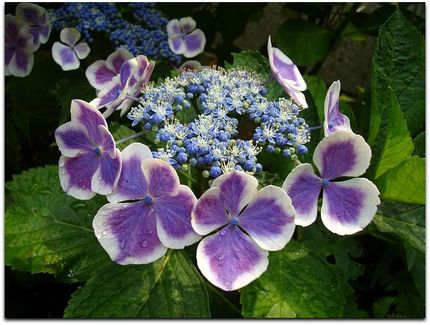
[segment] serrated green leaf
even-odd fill
[[[425,204],[425,158],[411,157],[403,162],[399,165],[387,171],[386,173],[376,180],[376,184],[381,193],[381,197],[388,200],[406,203]]]
[[[420,252],[425,253],[425,206],[419,205],[398,203],[386,201],[378,207],[378,211],[373,220],[373,222],[379,231],[392,233],[406,243],[415,248]]]
[[[343,311],[344,298],[337,275],[329,265],[313,255],[305,246],[292,240],[282,251],[271,252],[269,256],[269,265],[267,271],[259,278],[241,290],[241,302],[243,306],[242,314],[246,317],[255,317],[259,318],[268,317],[327,318],[335,318],[342,317]]]
[[[91,226],[93,217],[98,209],[106,202],[101,196],[87,201],[79,201],[65,194],[60,187],[59,183],[57,166],[48,166],[43,168],[32,169],[14,177],[14,180],[6,184],[6,188],[10,191],[13,204],[6,209],[5,228],[6,264],[16,268],[34,273],[45,272],[53,274],[73,282],[86,280],[98,268],[111,262],[107,255],[101,247],[95,237]]]
[[[67,318],[205,318],[210,317],[208,302],[208,296],[205,285],[192,263],[183,251],[169,251],[164,257],[153,263],[145,265],[111,265],[94,275],[86,284],[73,294],[64,315]]]

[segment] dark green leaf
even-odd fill
[[[183,251],[169,251],[164,257],[153,263],[145,265],[111,265],[101,270],[89,280],[84,286],[74,293],[64,314],[65,318],[205,318],[210,317],[208,302],[208,296],[205,285],[191,261]]]
[[[421,296],[425,299],[425,254],[418,251],[414,248],[407,244],[406,243],[405,247],[408,270],[411,274],[414,280],[417,289]]]
[[[414,144],[414,150],[412,154],[415,156],[421,157],[424,158],[425,156],[425,132],[422,132],[413,140]]]
[[[324,121],[324,103],[327,91],[327,88],[324,82],[321,78],[317,76],[313,76],[305,75],[304,79],[307,85],[307,91],[312,95],[314,107],[309,109],[316,109],[319,119],[321,125]]]
[[[130,140],[129,138],[133,136],[133,135],[137,133],[133,130],[116,122],[111,122],[109,126],[109,129],[113,137],[116,142],[125,140],[125,139],[129,139],[121,143],[117,144],[117,149],[118,147],[121,151],[122,150],[130,144],[134,142],[136,142],[136,138],[131,138]]]

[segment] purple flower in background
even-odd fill
[[[340,90],[341,86],[340,81],[334,81],[328,90],[325,100],[324,107],[325,120],[324,123],[324,132],[325,136],[337,131],[341,130],[346,131],[352,131],[350,126],[350,122],[347,116],[339,112],[339,98]]]
[[[268,268],[268,252],[282,249],[292,237],[295,228],[294,219],[294,209],[289,198],[281,188],[269,185],[257,192],[258,180],[245,172],[234,171],[225,174],[215,179],[211,187],[200,198],[194,207],[192,214],[192,226],[199,235],[206,235],[213,231],[218,229],[218,231],[202,240],[197,249],[197,264],[204,276],[212,283],[223,290],[230,291],[241,288],[257,278]]]
[[[78,199],[90,199],[97,193],[104,195],[111,193],[117,183],[120,174],[121,166],[121,154],[119,150],[115,148],[115,142],[107,127],[106,121],[98,110],[86,102],[81,100],[72,100],[71,107],[71,121],[64,124],[57,128],[55,132],[55,138],[62,155],[59,161],[59,172],[60,182],[63,189],[68,194]]]
[[[22,26],[18,19],[14,15],[7,14],[5,17],[5,75],[11,75],[21,77],[28,76],[32,69],[34,61],[33,46],[33,36],[24,28]]]
[[[278,48],[272,47],[271,41],[271,37],[269,35],[268,44],[268,56],[271,69],[274,77],[282,87],[298,104],[304,108],[308,107],[305,96],[302,92],[306,90],[307,86],[299,70],[292,60],[281,51]]]
[[[369,166],[371,157],[371,150],[369,146],[361,136],[347,131],[338,131],[327,136],[318,144],[314,152],[313,161],[320,173],[321,178],[315,175],[311,164],[301,164],[292,170],[284,181],[283,188],[291,199],[296,212],[296,217],[295,221],[297,225],[308,226],[316,220],[318,198],[322,188],[323,194],[323,200],[321,214],[323,224],[331,231],[340,235],[354,234],[368,225],[376,213],[377,206],[380,202],[378,189],[373,183],[364,178],[356,178],[344,181],[332,181],[341,177],[354,177],[362,175]]]
[[[119,74],[114,77],[111,81],[107,82],[99,92],[96,99],[90,102],[98,108],[107,107],[107,109],[103,116],[107,117],[116,110],[121,110],[121,115],[123,115],[130,107],[140,93],[142,86],[148,83],[155,64],[153,61],[148,61],[147,56],[141,55],[124,62],[121,66]]]
[[[60,65],[63,70],[66,71],[78,69],[80,65],[80,59],[83,59],[87,57],[90,51],[88,44],[84,42],[77,43],[81,36],[80,32],[75,28],[64,28],[60,33],[60,39],[64,44],[57,42],[54,43],[52,49],[52,55],[55,62]]]
[[[27,30],[33,37],[33,51],[35,51],[39,48],[40,44],[44,44],[48,41],[51,30],[51,25],[49,19],[49,15],[47,10],[35,4],[29,3],[19,3],[16,8],[16,16],[23,24]]]
[[[194,57],[203,52],[206,42],[205,35],[202,30],[196,28],[196,24],[195,20],[191,17],[185,17],[180,19],[174,19],[168,22],[167,27],[168,38],[168,42],[169,46],[173,53],[178,54],[182,54],[185,58],[190,58]]]
[[[121,67],[126,61],[132,59],[133,55],[129,51],[124,48],[118,48],[116,51],[109,55],[106,61],[102,60],[96,61],[90,65],[87,69],[85,73],[87,78],[89,82],[96,90],[100,90],[110,82],[115,76],[119,75]]]
[[[168,248],[179,249],[197,242],[201,238],[193,230],[191,226],[191,211],[196,201],[194,194],[188,186],[180,185],[178,176],[172,166],[168,163],[159,159],[154,159],[149,148],[141,143],[133,143],[126,147],[122,153],[123,164],[121,174],[116,188],[113,193],[107,196],[109,202],[134,201],[129,203],[110,203],[103,206],[97,213],[93,221],[93,228],[100,243],[110,256],[112,260],[119,264],[145,264],[153,262],[165,254]]]

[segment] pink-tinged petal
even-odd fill
[[[81,42],[75,46],[74,49],[75,52],[78,58],[81,59],[81,60],[86,58],[90,52],[91,51],[89,45],[85,42]]]
[[[136,202],[132,203],[110,203],[103,206],[97,213],[93,221],[93,226],[95,234],[101,245],[109,255],[112,260],[119,264],[125,265],[130,264],[148,264],[160,258],[166,253],[167,249],[160,241],[157,234],[155,216],[150,206],[142,202]]]
[[[193,228],[197,233],[201,235],[205,235],[211,232],[220,227],[225,225],[229,222],[229,218],[224,208],[224,205],[222,200],[221,191],[220,187],[211,187],[201,196],[194,206],[192,212],[192,216],[191,223]]]
[[[16,16],[26,27],[29,33],[33,35],[33,48],[35,52],[39,48],[40,44],[45,44],[49,38],[51,27],[49,20],[49,15],[47,10],[35,4],[29,3],[19,3],[16,8]]]
[[[184,52],[186,49],[185,40],[184,42],[183,36],[178,36],[174,38],[169,38],[168,41],[169,46],[172,52],[179,55],[184,53]]]
[[[304,91],[307,87],[305,82],[300,72],[297,67],[288,56],[278,49],[272,46],[271,42],[271,38],[269,35],[268,44],[268,53],[269,61],[271,68],[273,74],[275,78],[280,84],[288,93],[291,88],[297,91]]]
[[[312,165],[306,163],[299,165],[292,170],[285,180],[282,187],[283,189],[292,200],[292,204],[295,210],[295,224],[305,227],[311,224],[316,220],[317,214],[317,207],[318,199],[322,186],[322,180],[314,173]]]
[[[71,122],[79,123],[85,126],[88,132],[89,138],[92,141],[96,144],[101,145],[103,142],[103,138],[100,132],[99,126],[101,125],[107,128],[107,125],[105,120],[101,113],[92,105],[82,100],[74,99],[71,103]]]
[[[80,62],[78,58],[72,48],[63,44],[59,42],[55,42],[53,45],[52,50],[52,55],[54,60],[57,64],[61,66],[62,70],[66,71],[75,70],[79,68],[80,64]]]
[[[316,166],[320,172],[321,178],[331,180],[339,177],[348,176],[359,176],[363,174],[369,166],[371,157],[371,149],[362,136],[346,131],[338,131],[327,136],[318,144],[314,151],[313,160]]]
[[[142,165],[142,169],[145,176],[147,182],[148,190],[149,195],[155,198],[165,195],[176,195],[180,185],[179,178],[174,168],[167,162],[160,159],[151,158],[143,161]]]
[[[91,180],[98,166],[99,162],[98,158],[95,152],[84,152],[72,158],[61,156],[59,160],[59,176],[62,189],[69,195],[81,200],[91,199],[96,193],[91,190]]]
[[[116,50],[116,51],[109,55],[106,61],[106,63],[110,70],[112,70],[115,74],[115,75],[120,73],[121,66],[128,60],[132,59],[133,55],[126,49],[122,47],[121,47]]]
[[[115,187],[118,181],[120,174],[122,162],[121,157],[121,153],[117,148],[112,152],[103,152],[100,154],[98,167],[93,176],[91,182],[91,189],[95,192],[102,195],[106,195],[111,193]]]
[[[60,35],[60,40],[64,43],[72,47],[73,46],[77,43],[81,36],[81,33],[75,28],[65,28],[61,30]]]
[[[357,178],[341,182],[330,182],[323,190],[323,202],[321,212],[322,221],[326,228],[335,233],[341,235],[350,235],[362,230],[368,225],[373,218],[377,210],[377,205],[380,204],[379,192],[376,186],[368,180],[363,178]]]
[[[324,109],[324,114],[325,118],[324,125],[324,132],[325,136],[337,131],[343,130],[344,131],[352,131],[350,126],[350,122],[347,116],[339,112],[339,100],[340,90],[341,86],[340,81],[334,81],[328,90],[325,98]]]
[[[170,20],[167,25],[167,30],[168,38],[174,38],[178,36],[182,35],[180,23],[178,19],[172,19],[174,20]]]
[[[95,101],[95,105],[98,109],[99,108],[110,105],[111,104],[118,98],[123,90],[123,89],[120,84],[120,82],[119,75],[117,75],[109,82],[102,88],[98,94],[98,99],[96,103]]]
[[[295,228],[294,218],[295,212],[290,199],[282,189],[273,185],[269,185],[258,191],[257,193],[245,209],[238,217],[239,224],[261,248],[271,251],[280,250],[286,245],[293,235]]]
[[[147,159],[152,159],[152,154],[150,150],[145,144],[135,142],[129,145],[122,151],[122,166],[120,175],[117,186],[111,194],[107,195],[107,199],[111,202],[119,202],[127,200],[132,200],[143,199],[147,193],[147,185],[141,166],[142,162]]]
[[[86,70],[85,74],[91,86],[98,90],[100,90],[116,76],[115,72],[110,69],[107,65],[105,61],[99,60],[90,65]]]
[[[59,149],[64,156],[70,157],[74,157],[80,153],[84,151],[91,151],[93,147],[88,137],[88,132],[86,128],[81,124],[74,122],[68,122],[58,127],[55,131],[55,138]]]
[[[179,24],[182,32],[183,34],[187,34],[194,30],[196,27],[196,23],[194,19],[192,17],[188,16],[189,17],[184,17],[179,20]]]
[[[245,286],[257,278],[266,271],[268,264],[268,252],[260,248],[249,236],[244,233],[236,226],[229,225],[215,234],[205,238],[199,243],[196,254],[197,264],[203,275],[214,285],[226,291],[231,291],[239,289]]]
[[[195,60],[187,60],[189,61],[185,61],[178,69],[178,70],[181,74],[183,71],[199,71],[203,68],[202,67],[201,63]]]
[[[153,207],[157,222],[157,230],[158,236],[163,245],[169,248],[176,249],[181,249],[198,241],[201,237],[196,233],[194,231],[191,225],[191,212],[195,203],[197,200],[191,189],[186,186],[181,185],[176,195],[172,196],[163,196],[153,200]]]
[[[233,171],[220,176],[214,180],[211,187],[219,187],[221,190],[221,194],[225,209],[229,213],[231,217],[240,215],[239,214],[242,210],[251,200],[257,192],[258,182],[256,178],[244,172],[237,171]]]
[[[204,51],[206,40],[205,34],[200,29],[196,29],[191,33],[185,36],[184,35],[185,50],[183,54],[185,58],[191,58],[196,56]]]

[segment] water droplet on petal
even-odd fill
[[[107,232],[105,231],[103,231],[102,235],[105,236],[107,235]]]
[[[62,175],[65,175],[65,171],[63,169],[61,172]]]
[[[98,178],[100,181],[102,177],[100,176],[98,176]]]
[[[226,230],[223,230],[220,232],[221,236],[225,236],[226,234]]]
[[[86,189],[86,185],[83,185],[82,188],[84,191]]]
[[[78,182],[79,184],[82,183],[82,179],[78,179]]]
[[[224,259],[224,255],[222,253],[218,258],[219,262],[220,261]]]
[[[124,240],[122,242],[121,240],[120,247],[120,248],[124,248],[126,244]]]
[[[59,166],[62,167],[65,165],[65,160],[62,156],[59,160]]]
[[[99,240],[100,239],[103,237],[98,233],[97,232],[96,236]]]
[[[141,246],[145,248],[149,245],[148,244],[147,240],[145,240],[141,243],[143,245]]]
[[[150,229],[149,234],[152,234],[154,232],[151,230]]]

